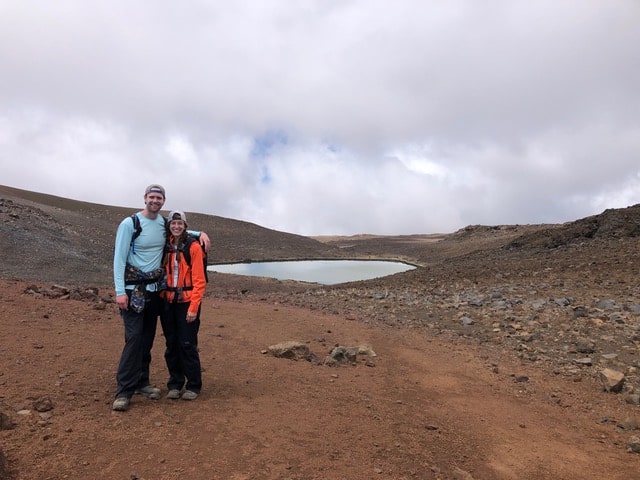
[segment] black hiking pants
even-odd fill
[[[200,311],[193,322],[187,323],[186,318],[190,302],[177,302],[171,303],[165,302],[160,315],[162,327],[166,342],[165,358],[169,374],[167,385],[168,389],[182,390],[183,387],[199,394],[202,388],[201,367],[198,349],[198,334],[200,323]]]
[[[125,343],[121,356],[116,377],[117,382],[116,397],[123,396],[131,398],[137,388],[141,388],[150,384],[150,374],[151,352],[156,332],[158,315],[160,310],[161,300],[157,292],[147,292],[147,300],[143,312],[137,313],[130,308],[126,310],[120,310],[120,314],[123,321]],[[131,292],[127,289],[127,295],[130,296]]]

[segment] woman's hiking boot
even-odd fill
[[[190,390],[187,390],[182,394],[181,399],[184,400],[194,400],[198,397],[198,393],[195,392]]]

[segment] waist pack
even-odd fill
[[[155,283],[162,283],[164,278],[164,268],[159,268],[149,272],[142,272],[140,269],[129,264],[126,264],[125,269],[125,285],[145,285]],[[166,288],[166,281],[164,285]]]
[[[146,285],[155,283],[158,291],[166,288],[166,280],[164,268],[159,268],[149,272],[143,272],[138,268],[131,265],[127,264],[125,268],[125,285],[134,285],[129,300],[129,307],[137,313],[141,313],[144,309],[147,301]]]

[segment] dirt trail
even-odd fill
[[[424,330],[374,326],[332,315],[267,303],[239,303],[205,298],[200,336],[204,391],[195,402],[135,398],[128,413],[111,412],[115,369],[122,345],[122,326],[112,304],[102,311],[87,303],[70,300],[54,300],[21,293],[27,284],[0,280],[3,295],[0,304],[0,410],[16,424],[13,429],[0,431],[0,446],[11,479],[233,479],[505,479],[632,479],[640,469],[640,456],[625,453],[625,441],[630,435],[604,419],[622,419],[638,412],[618,398],[603,392],[592,381],[570,382],[500,356]],[[323,358],[334,345],[352,346],[369,343],[378,356],[336,368],[271,357],[263,353],[267,346],[287,340],[306,341],[313,352]],[[159,329],[153,354],[152,380],[166,392],[163,339]],[[40,414],[32,406],[40,397],[50,397],[55,408]]]

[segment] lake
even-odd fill
[[[415,269],[416,267],[402,262],[358,260],[308,260],[304,261],[287,261],[261,262],[209,265],[208,270],[221,273],[274,278],[281,280],[292,280],[318,283],[328,285],[377,278]]]

